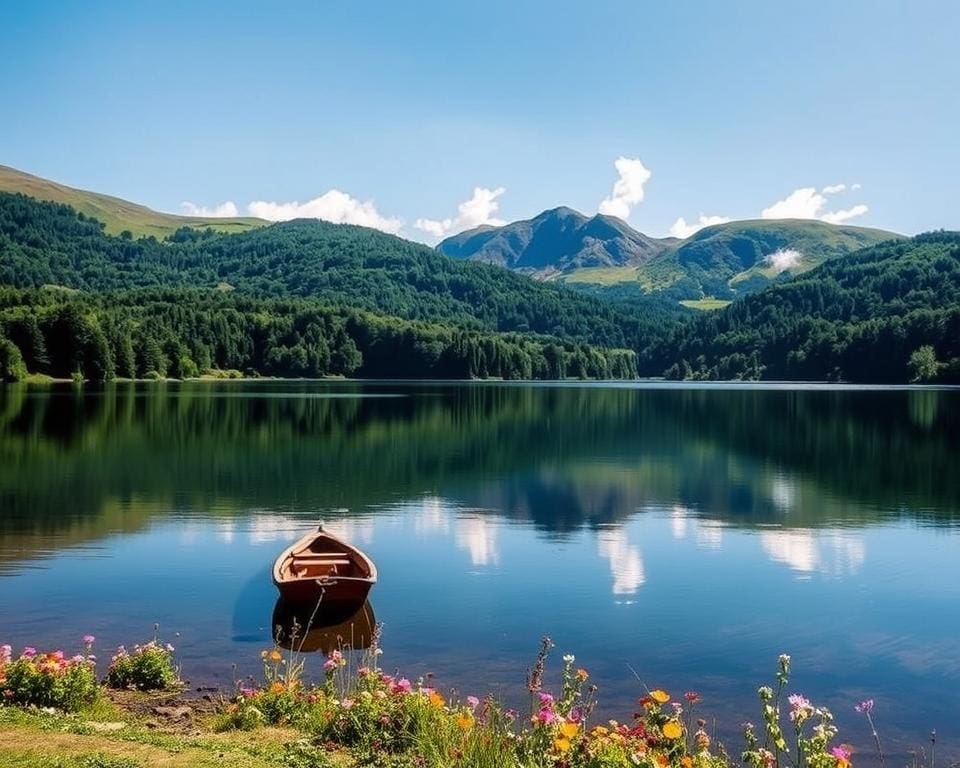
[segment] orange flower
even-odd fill
[[[563,722],[559,729],[561,734],[565,737],[569,739],[573,738],[577,734],[579,727],[577,723],[569,722]]]
[[[429,700],[432,705],[438,708],[444,707],[445,702],[444,697],[439,693],[435,691],[432,691],[429,696]]]
[[[279,682],[274,682],[270,688],[270,692],[274,694],[282,694],[285,690],[285,686]]]
[[[564,753],[568,752],[571,748],[571,744],[570,740],[564,737],[560,737],[554,741],[554,746],[559,752]]]
[[[661,704],[667,703],[670,699],[669,694],[661,689],[657,689],[650,692],[650,697],[657,702]]]
[[[578,680],[582,682],[587,680],[589,677],[589,672],[585,669],[581,668],[576,671],[576,676]]]
[[[282,660],[282,654],[277,650],[275,649],[269,653],[269,658],[271,661],[278,662]]]
[[[682,727],[676,720],[671,720],[663,725],[662,732],[664,737],[672,740],[679,739],[682,735]]]
[[[667,756],[663,754],[659,754],[656,758],[659,765],[665,768],[669,765],[669,760]]]
[[[693,764],[693,759],[689,755],[685,755],[681,760],[682,768],[692,768]]]
[[[463,730],[469,730],[473,725],[473,717],[466,713],[462,713],[457,716],[456,722],[458,726]]]

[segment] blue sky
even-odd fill
[[[683,217],[688,226],[702,215],[735,218],[787,215],[823,216],[910,233],[936,228],[960,228],[960,58],[956,46],[960,3],[874,0],[831,2],[670,2],[597,0],[579,5],[556,2],[457,2],[113,3],[77,2],[11,2],[0,5],[0,162],[75,186],[107,192],[167,211],[231,204],[277,218],[304,213],[375,225],[426,241],[481,221],[514,220],[563,203],[592,214],[602,207],[652,235],[665,235]]]

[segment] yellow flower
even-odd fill
[[[661,704],[666,703],[671,699],[668,693],[660,689],[657,689],[649,693],[651,697],[657,702]]]
[[[560,732],[565,738],[572,739],[577,734],[579,727],[577,723],[569,722],[563,722],[560,726]]]
[[[684,755],[681,761],[682,768],[692,768],[693,764],[693,759],[688,755]]]
[[[458,726],[463,730],[469,730],[473,725],[473,717],[466,713],[462,713],[458,715],[456,721]]]
[[[443,707],[445,703],[444,697],[439,693],[435,691],[430,693],[429,700],[432,705],[438,708]]]
[[[581,668],[576,671],[576,676],[578,680],[582,682],[587,680],[589,677],[589,672],[585,669]]]
[[[274,662],[278,662],[283,659],[282,655],[278,650],[274,649],[269,654],[269,659]]]
[[[279,694],[284,693],[285,687],[281,682],[276,682],[271,685],[270,689],[271,693]]]
[[[662,732],[665,738],[672,739],[679,739],[682,735],[682,727],[676,720],[671,720],[663,725]]]
[[[559,752],[564,753],[568,752],[571,748],[571,744],[570,740],[564,737],[560,737],[554,741],[554,746]]]

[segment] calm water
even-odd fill
[[[607,715],[629,716],[641,687],[632,674],[676,693],[697,689],[724,733],[756,715],[755,687],[771,678],[779,652],[792,653],[796,671],[792,687],[835,709],[847,741],[869,748],[869,731],[851,712],[855,701],[872,696],[887,749],[902,756],[937,727],[939,756],[960,757],[960,391],[671,386],[232,382],[220,384],[118,386],[102,392],[0,388],[0,642],[70,647],[86,632],[97,634],[100,653],[152,634],[155,621],[176,644],[192,684],[231,686],[235,660],[241,673],[255,672],[259,650],[268,643],[276,594],[267,571],[278,550],[320,518],[370,552],[381,568],[371,607],[384,626],[385,666],[414,675],[433,671],[441,684],[470,694],[494,690],[515,701],[541,635],[591,669]]]

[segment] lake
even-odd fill
[[[759,723],[756,687],[773,679],[778,653],[792,654],[795,673],[790,687],[835,710],[843,739],[869,752],[869,729],[852,710],[857,701],[871,697],[887,752],[902,757],[938,730],[938,761],[960,752],[960,390],[770,385],[562,384],[241,381],[118,385],[103,389],[0,387],[0,642],[74,648],[83,634],[94,633],[103,660],[115,646],[160,634],[174,641],[190,685],[232,687],[234,676],[257,672],[260,650],[269,645],[276,595],[268,570],[278,551],[321,519],[370,553],[381,571],[370,605],[383,630],[384,666],[414,676],[432,672],[441,687],[523,701],[524,676],[545,633],[555,639],[554,670],[564,652],[574,653],[599,687],[603,715],[628,718],[645,683],[675,693],[697,689],[733,753],[741,747],[737,726],[746,718]],[[308,669],[318,670],[322,657],[309,657]]]

